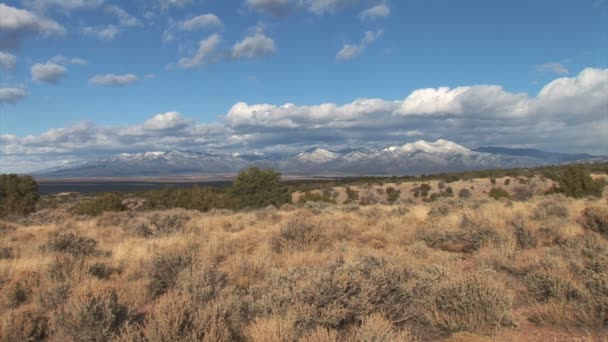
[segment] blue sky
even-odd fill
[[[416,140],[446,138],[471,147],[482,145],[527,146],[567,152],[579,151],[608,154],[608,106],[608,70],[608,2],[600,0],[563,1],[435,0],[280,0],[198,1],[178,0],[122,1],[100,0],[27,0],[1,2],[0,9],[0,154],[0,168],[23,170],[59,162],[120,152],[156,149],[180,149],[214,151],[297,149],[312,146],[339,147],[349,145],[372,146]],[[558,87],[551,96],[539,97],[540,90]],[[429,87],[435,92],[418,92]],[[369,105],[363,99],[376,101]]]

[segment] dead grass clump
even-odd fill
[[[149,221],[151,225],[155,228],[155,232],[159,235],[167,235],[176,233],[180,232],[184,229],[186,224],[191,218],[187,213],[183,212],[178,212],[176,213],[157,213],[153,214],[149,217]]]
[[[70,297],[71,289],[69,285],[64,283],[59,283],[61,284],[53,285],[44,288],[39,292],[36,295],[35,301],[40,307],[48,312],[49,311],[54,310],[60,307],[66,303]]]
[[[379,314],[373,314],[363,320],[361,326],[356,329],[356,341],[383,342],[400,341],[405,342],[414,340],[407,331],[399,331],[395,329],[392,323]]]
[[[569,279],[565,278],[560,274],[545,270],[535,270],[525,276],[524,279],[528,289],[528,295],[540,302],[546,302],[555,299],[575,300],[581,296],[581,294],[574,284]]]
[[[252,324],[246,328],[246,334],[250,341],[255,342],[273,342],[294,341],[298,340],[294,328],[294,319],[287,317],[273,316],[268,318],[257,318]]]
[[[53,323],[58,328],[59,333],[75,341],[107,341],[118,335],[120,329],[127,321],[129,317],[129,309],[122,303],[116,290],[112,289],[108,290],[89,290],[83,293],[76,294],[70,298],[67,304],[60,309],[53,318]]]
[[[122,272],[121,271],[121,270],[117,268],[112,267],[100,262],[97,262],[89,266],[88,270],[88,274],[97,278],[98,279],[102,280],[106,280],[110,278],[113,274]]]
[[[512,196],[511,198],[516,201],[526,201],[530,199],[534,196],[534,187],[532,186],[517,186],[512,189]]]
[[[534,212],[533,218],[536,220],[545,220],[551,218],[566,218],[569,216],[569,212],[568,208],[564,205],[560,203],[556,203],[555,201],[544,201],[540,202]]]
[[[43,244],[41,248],[46,251],[70,254],[76,256],[89,256],[98,254],[97,245],[97,241],[94,239],[78,235],[72,232],[65,232],[52,237],[44,244]]]
[[[196,302],[191,296],[185,293],[170,292],[160,298],[146,319],[140,333],[148,341],[191,341],[216,342],[231,341],[235,338],[231,333],[222,317],[217,314],[212,306],[202,307],[197,307]]]
[[[3,260],[15,258],[14,249],[10,247],[3,247],[1,248],[0,249],[0,260]]]
[[[148,285],[148,289],[152,296],[157,296],[166,292],[176,284],[177,278],[181,271],[192,264],[192,257],[188,254],[177,252],[172,252],[170,253],[163,253],[155,255],[152,259],[149,271],[149,276],[150,280]]]
[[[349,262],[339,259],[324,268],[313,270],[312,274],[308,274],[295,289],[295,300],[307,309],[298,315],[296,325],[300,331],[310,331],[319,326],[335,329],[343,329],[362,320],[367,315],[378,312],[382,312],[389,318],[397,321],[409,319],[411,312],[407,311],[413,295],[408,288],[404,286],[410,277],[403,264],[372,257],[367,257],[354,262]]]
[[[3,341],[46,341],[50,334],[49,327],[49,319],[39,308],[33,305],[28,305],[15,310],[12,310],[5,313],[0,323],[0,339]]]
[[[332,329],[328,329],[323,327],[319,327],[300,338],[297,342],[335,342],[342,341],[337,331]]]
[[[322,248],[326,246],[328,242],[322,229],[309,215],[297,215],[288,220],[282,227],[278,235],[271,240],[271,247],[274,252],[281,252],[286,248],[290,248],[298,250],[304,250],[314,248]]]
[[[479,332],[491,331],[498,327],[513,324],[512,317],[512,311],[513,295],[504,285],[491,279],[490,275],[474,274],[453,280],[449,280],[439,285],[434,291],[434,302],[431,310],[427,316],[430,323],[437,328],[447,332],[456,332],[460,331]]]
[[[593,207],[588,207],[583,211],[582,216],[580,220],[581,224],[584,228],[601,234],[606,237],[608,237],[608,207],[592,206]]]
[[[514,217],[511,222],[517,241],[518,247],[525,249],[535,248],[538,244],[538,240],[533,229],[532,230],[529,224],[523,216],[524,215],[519,214]]]
[[[504,243],[508,238],[507,236],[493,227],[491,222],[482,218],[474,217],[470,215],[464,215],[462,219],[459,227],[447,229],[441,226],[433,225],[419,229],[417,232],[418,239],[423,241],[430,247],[452,252],[472,253],[489,244],[500,245]]]
[[[0,236],[16,230],[16,226],[15,225],[4,221],[0,221]]]

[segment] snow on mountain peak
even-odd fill
[[[302,162],[320,163],[325,162],[331,161],[338,158],[340,155],[334,152],[330,151],[320,148],[315,148],[308,151],[298,154],[295,158]]]
[[[402,146],[391,146],[386,148],[381,151],[385,152],[412,153],[417,152],[421,152],[437,154],[444,153],[460,153],[467,154],[472,151],[467,148],[450,141],[444,139],[440,139],[433,143],[423,140],[419,140],[412,143],[408,143]]]

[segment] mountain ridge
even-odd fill
[[[586,154],[571,154],[547,152],[533,149],[513,149],[501,147],[483,147],[471,149],[445,139],[440,139],[434,142],[421,140],[401,145],[393,145],[380,149],[349,148],[336,151],[315,147],[295,155],[278,157],[255,154],[250,155],[237,153],[227,154],[218,154],[183,151],[153,151],[137,153],[122,153],[94,160],[71,164],[34,172],[36,176],[53,178],[72,177],[112,177],[165,175],[219,174],[235,173],[249,166],[271,167],[280,171],[287,175],[319,175],[333,173],[360,175],[408,175],[464,171],[484,169],[526,167],[575,162],[590,162],[597,161],[598,157]]]

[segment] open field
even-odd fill
[[[608,189],[601,198],[572,199],[559,195],[542,195],[553,183],[539,176],[524,180],[500,178],[459,181],[441,185],[430,180],[431,194],[450,187],[456,196],[428,202],[412,194],[421,182],[352,185],[349,189],[358,193],[359,199],[350,203],[345,187],[332,188],[337,204],[310,202],[243,211],[213,210],[206,213],[182,209],[112,212],[93,217],[75,215],[68,209],[81,200],[74,196],[60,201],[61,195],[44,200],[58,202],[24,218],[0,222],[0,337],[2,341],[40,340],[61,341],[509,341],[606,341],[608,322]],[[519,201],[488,198],[488,192],[498,184],[514,195],[519,187],[531,188],[533,197]],[[399,190],[398,197],[389,202],[387,188]],[[471,194],[465,198],[457,198],[463,188]],[[294,203],[305,193],[293,193]]]

